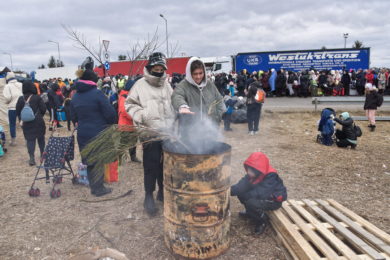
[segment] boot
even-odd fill
[[[99,197],[103,196],[112,192],[112,188],[108,188],[103,185],[99,188],[90,190],[92,191],[90,192],[97,197]]]
[[[36,165],[35,160],[35,158],[33,154],[30,154],[29,157],[30,157],[29,161],[29,165],[32,166]]]
[[[260,218],[256,221],[254,233],[257,235],[259,235],[263,234],[267,226],[268,220],[268,216],[263,212],[262,214],[261,212]]]
[[[16,138],[11,138],[10,146],[16,146]]]
[[[164,202],[164,196],[163,189],[159,189],[157,194],[156,199],[162,202]]]
[[[145,194],[144,207],[146,211],[149,216],[154,216],[157,212],[157,208],[156,208],[153,196],[153,193],[147,193]]]
[[[131,156],[131,160],[132,162],[141,163],[141,161],[137,158],[135,154],[132,154]]]
[[[371,132],[374,132],[376,127],[376,125],[371,125],[370,128],[371,128]]]
[[[266,223],[264,222],[260,222],[256,223],[254,233],[256,234],[254,235],[259,235],[263,234],[266,228]]]

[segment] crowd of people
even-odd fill
[[[267,98],[275,96],[279,97],[284,96],[292,97],[325,96],[349,96],[353,90],[357,91],[353,94],[361,96],[365,94],[365,87],[368,82],[377,88],[379,93],[383,95],[390,95],[390,88],[389,69],[372,69],[364,70],[360,69],[356,71],[352,69],[350,70],[306,70],[299,72],[272,69],[268,71],[254,71],[250,73],[245,69],[238,73],[232,72],[228,74],[222,73],[215,75],[211,72],[208,76],[215,84],[221,92],[230,85],[234,86],[238,95],[245,96],[245,91],[251,83],[258,82],[267,94]]]
[[[158,132],[172,131],[177,117],[192,119],[180,121],[178,125],[207,118],[218,127],[220,121],[224,119],[224,131],[233,131],[230,124],[234,110],[244,107],[248,124],[248,133],[252,135],[259,133],[259,124],[262,106],[266,97],[294,96],[303,97],[323,95],[349,95],[353,88],[360,95],[366,94],[365,108],[370,124],[371,131],[375,130],[375,111],[381,104],[381,97],[389,91],[389,70],[381,70],[377,73],[373,70],[361,71],[317,71],[313,70],[296,73],[291,71],[275,70],[248,73],[246,70],[236,73],[214,75],[207,72],[204,63],[196,57],[191,58],[187,63],[185,76],[175,73],[170,77],[167,73],[167,64],[163,53],[153,53],[149,58],[143,74],[130,78],[123,75],[100,77],[93,71],[93,61],[89,56],[76,73],[77,80],[57,78],[45,80],[41,82],[27,80],[22,83],[17,82],[12,71],[7,74],[7,83],[3,94],[8,105],[11,145],[15,145],[17,117],[22,126],[29,156],[29,165],[35,165],[35,147],[37,142],[41,156],[45,147],[46,124],[44,118],[45,112],[49,114],[49,131],[61,126],[61,113],[65,114],[68,130],[77,129],[77,139],[80,152],[89,142],[110,125],[147,127],[154,129]],[[262,233],[266,222],[265,211],[277,209],[288,196],[282,181],[275,170],[269,164],[268,158],[263,153],[254,153],[245,161],[245,170],[247,174],[240,182],[232,187],[231,196],[237,196],[246,209],[242,215],[248,216],[256,221],[256,232]],[[143,136],[141,141],[143,150],[144,188],[145,193],[144,206],[147,213],[152,216],[158,211],[154,199],[164,202],[162,141],[153,136]],[[333,110],[323,110],[319,124],[320,142],[326,145],[332,145],[335,139],[337,146],[356,148],[358,136],[351,116],[346,111],[337,118]],[[88,163],[88,158],[82,158],[82,162],[86,165],[92,195],[101,196],[111,193],[112,189],[105,187],[101,169]],[[22,116],[27,105],[33,113],[33,119],[25,122]],[[141,162],[136,156],[136,148],[129,150],[132,162]],[[190,129],[181,133],[186,138],[191,138],[191,127],[181,125],[183,129]],[[342,125],[342,130],[335,130],[334,121]],[[262,194],[261,198],[253,198],[254,194]],[[3,147],[6,138],[1,134]],[[152,195],[158,186],[157,196]]]

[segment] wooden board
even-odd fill
[[[363,259],[390,259],[390,237],[389,235],[355,213],[333,200],[303,200],[302,201],[290,200],[284,202],[281,209],[269,212],[270,221],[279,239],[287,249],[293,259],[352,259],[356,260]]]

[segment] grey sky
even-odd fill
[[[116,60],[119,54],[126,54],[137,39],[144,39],[158,27],[158,33],[161,40],[165,40],[165,22],[158,14],[162,13],[168,20],[169,42],[179,42],[178,54],[184,53],[189,56],[222,56],[231,55],[241,52],[310,49],[318,49],[324,46],[328,48],[342,48],[344,44],[343,33],[349,33],[346,46],[350,48],[355,40],[361,40],[366,47],[371,47],[371,66],[390,67],[390,21],[389,17],[390,1],[385,0],[369,1],[310,1],[306,0],[284,1],[224,1],[220,0],[206,1],[187,1],[183,0],[161,1],[144,0],[140,1],[112,0],[108,1],[74,0],[55,1],[51,0],[11,0],[0,8],[0,66],[10,66],[9,56],[1,53],[8,52],[12,54],[14,68],[31,71],[42,64],[46,66],[51,55],[57,58],[57,46],[47,40],[60,41],[61,58],[66,65],[79,65],[88,53],[73,47],[74,43],[69,39],[61,24],[67,25],[83,33],[91,45],[97,47],[99,38],[110,40],[111,60]],[[165,53],[167,48],[163,44],[160,50]]]

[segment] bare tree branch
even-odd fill
[[[159,41],[158,32],[158,27],[157,27],[153,35],[148,34],[146,39],[142,41],[138,40],[135,44],[130,47],[130,52],[126,52],[131,64],[129,70],[129,76],[134,74],[134,72],[139,71],[140,67],[142,66],[142,62],[135,62],[137,61],[146,59],[162,45]]]
[[[172,44],[171,43],[169,47],[170,47],[169,53],[170,51],[169,55],[167,54],[170,58],[171,56],[171,58],[176,56],[179,49],[179,41],[176,41],[174,45]]]
[[[62,26],[67,33],[69,38],[76,43],[76,47],[74,44],[74,47],[84,50],[85,50],[96,60],[102,65],[103,65],[102,54],[102,43],[99,36],[99,48],[97,52],[93,47],[91,47],[86,38],[84,34],[79,32],[75,29],[74,29],[69,26],[62,24]]]

